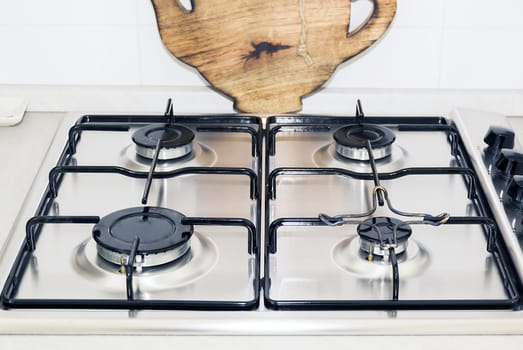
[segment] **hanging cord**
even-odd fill
[[[301,23],[301,29],[300,44],[297,50],[297,55],[303,57],[307,65],[312,66],[313,62],[308,52],[306,44],[307,29],[307,25],[305,17],[305,0],[299,0],[299,11]]]

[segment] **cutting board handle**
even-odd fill
[[[344,48],[343,55],[345,59],[349,59],[362,52],[370,46],[386,32],[395,15],[396,5],[396,0],[371,0],[373,4],[373,7],[371,12],[364,22],[357,27],[354,31],[348,33],[347,37],[348,41]]]
[[[383,35],[392,21],[396,11],[396,0],[372,0],[373,8],[367,19],[355,30],[349,33],[351,0],[191,0],[192,10],[186,10],[178,0],[152,0],[162,41],[172,54],[185,63],[196,68],[205,79],[216,89],[234,99],[236,109],[246,112],[267,114],[299,111],[302,107],[301,98],[317,89],[329,79],[338,65],[366,49]]]

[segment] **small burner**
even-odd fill
[[[136,152],[141,156],[151,159],[153,158],[158,140],[162,140],[162,147],[160,151],[158,159],[161,160],[169,160],[184,157],[192,152],[192,145],[195,135],[189,128],[179,125],[150,125],[139,129],[131,136],[136,146]]]
[[[158,207],[135,207],[114,212],[102,218],[93,228],[93,237],[97,244],[97,251],[99,256],[108,261],[118,265],[126,264],[134,241],[137,236],[140,240],[137,252],[135,266],[147,267],[165,264],[173,261],[183,256],[190,249],[190,241],[193,231],[193,226],[181,223],[185,216],[176,211]]]
[[[343,157],[359,161],[369,160],[369,156],[366,147],[366,142],[370,141],[375,159],[381,159],[390,155],[392,151],[392,144],[395,140],[395,135],[389,128],[371,124],[355,124],[342,127],[336,131],[333,136],[336,143],[336,152]]]
[[[410,226],[397,219],[385,217],[376,217],[366,220],[365,222],[358,225],[357,230],[360,237],[360,249],[369,254],[369,257],[374,255],[383,257],[387,257],[389,254],[389,248],[394,246],[396,254],[401,254],[406,250],[408,243],[408,238],[412,235],[412,230]],[[396,237],[394,237],[394,229],[396,226]]]

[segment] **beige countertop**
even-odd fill
[[[5,238],[8,234],[11,227],[39,168],[47,152],[58,126],[63,118],[64,113],[26,113],[23,120],[13,127],[0,127],[0,160],[2,167],[0,174],[0,196],[2,200],[0,207],[0,240],[3,244]]]

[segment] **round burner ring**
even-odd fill
[[[136,153],[143,157],[153,159],[158,140],[162,140],[162,147],[159,154],[158,160],[167,160],[180,158],[192,153],[192,143],[195,136],[192,130],[186,127],[179,125],[150,125],[141,128],[135,131],[132,136],[133,141],[136,147]]]
[[[395,140],[395,134],[388,128],[372,124],[355,124],[342,127],[335,132],[333,136],[336,143],[336,152],[346,158],[363,161],[370,159],[366,147],[367,141],[370,141],[375,159],[381,159],[390,155],[392,151],[392,144]]]
[[[385,257],[389,255],[388,249],[392,247],[394,248],[396,254],[402,254],[406,249],[408,244],[408,240],[412,233],[412,230],[410,226],[395,218],[383,217],[373,217],[358,225],[357,228],[358,235],[360,236],[360,249],[369,254]],[[396,240],[394,237],[394,228],[397,227],[396,232]]]
[[[135,261],[135,266],[147,267],[161,265],[176,260],[185,254],[190,249],[190,239],[193,233],[193,226],[181,223],[185,216],[176,211],[165,208],[155,207],[134,207],[114,212],[102,218],[93,228],[93,237],[97,244],[97,249],[99,256],[108,261],[118,265],[127,264],[134,240],[137,236],[140,240]]]

